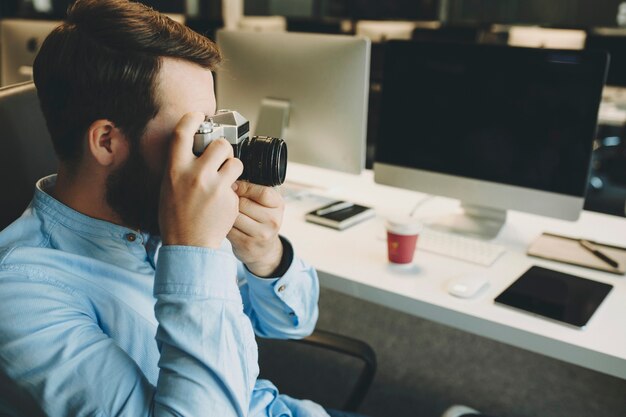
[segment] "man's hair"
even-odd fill
[[[84,136],[90,124],[99,119],[110,119],[131,141],[142,137],[148,122],[158,114],[160,105],[157,93],[157,77],[164,57],[176,58],[195,63],[213,71],[222,59],[215,43],[142,4],[123,0],[78,0],[68,11],[67,19],[46,38],[34,62],[34,78],[42,110],[59,160],[73,166],[78,162],[82,154]]]

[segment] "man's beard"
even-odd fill
[[[161,179],[158,175],[150,171],[144,158],[140,153],[138,144],[131,144],[130,154],[124,164],[107,177],[106,192],[106,200],[108,204],[120,217],[125,226],[137,230],[145,231],[151,234],[159,235],[158,210],[160,193]]]

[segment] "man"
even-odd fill
[[[24,215],[0,234],[0,413],[12,415],[85,416],[328,416],[319,405],[282,396],[269,381],[257,380],[258,370],[254,333],[265,337],[296,338],[311,334],[317,319],[318,281],[315,271],[293,255],[291,245],[278,235],[284,204],[274,189],[237,181],[243,164],[233,157],[232,147],[224,140],[213,141],[198,159],[192,153],[193,135],[205,116],[216,112],[212,71],[222,58],[214,43],[140,4],[121,0],[80,0],[69,10],[67,20],[46,39],[34,64],[34,77],[42,109],[60,162],[58,174],[38,181],[34,198]]]

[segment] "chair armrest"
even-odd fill
[[[303,344],[326,349],[350,356],[360,360],[364,363],[363,369],[351,393],[342,410],[347,411],[356,411],[359,406],[362,402],[373,381],[377,366],[376,354],[370,345],[360,340],[330,332],[322,330],[316,330],[309,336],[302,339],[293,339],[292,342]]]

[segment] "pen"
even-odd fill
[[[618,268],[619,265],[617,261],[609,257],[605,254],[592,245],[589,241],[583,239],[579,239],[579,244],[594,255],[608,264],[614,268]]]
[[[352,207],[354,204],[350,202],[347,202],[343,201],[345,202],[340,202],[324,208],[320,209],[316,211],[316,215],[320,216],[328,214],[345,209]]]

